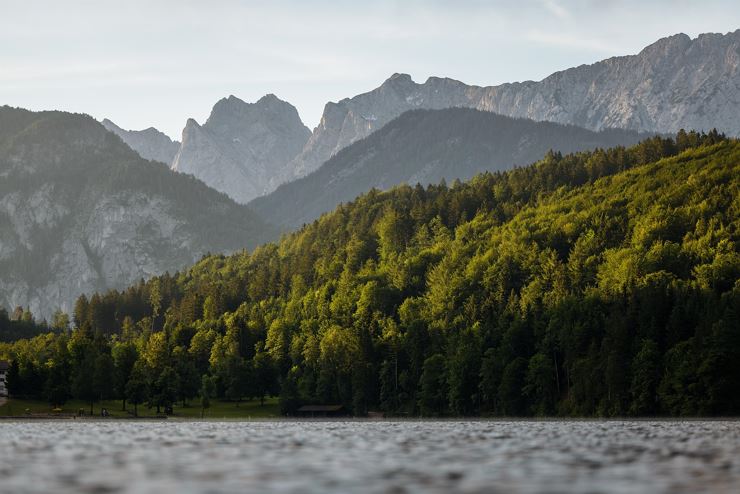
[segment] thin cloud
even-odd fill
[[[564,20],[571,19],[572,17],[571,13],[556,0],[542,0],[542,4],[547,10],[558,18]]]

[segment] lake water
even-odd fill
[[[651,493],[740,492],[740,422],[728,421],[653,422],[635,421],[447,421],[311,422],[136,422],[29,421],[23,422],[0,422],[0,492],[5,493],[207,493],[258,492],[385,493],[428,492],[555,493]]]

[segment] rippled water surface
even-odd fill
[[[0,493],[134,492],[138,493],[325,492],[333,493],[476,492],[510,493],[665,492],[740,492],[740,422],[703,422],[498,421],[319,422],[97,422],[52,421],[46,422],[0,422]]]

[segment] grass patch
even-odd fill
[[[265,403],[261,406],[259,400],[244,401],[240,403],[215,400],[211,400],[211,407],[205,411],[204,417],[209,419],[230,418],[275,418],[280,417],[278,398],[274,397],[265,399]],[[90,404],[77,400],[71,400],[61,407],[61,411],[55,412],[47,402],[43,401],[11,398],[0,409],[0,416],[13,416],[22,417],[29,414],[76,414],[79,409],[84,409],[87,416],[90,410]],[[122,402],[118,400],[109,400],[95,403],[93,409],[94,416],[100,417],[101,408],[107,408],[111,417],[126,418],[133,417],[128,412],[122,410]],[[201,407],[194,402],[183,408],[181,403],[173,407],[173,418],[201,418]],[[138,412],[140,416],[156,416],[156,408],[150,409],[143,405],[139,405]],[[133,412],[133,405],[127,404],[127,409]]]
[[[234,402],[212,400],[210,408],[205,411],[205,418],[275,418],[280,417],[279,401],[277,397],[265,399],[264,405],[260,405],[260,400],[243,401],[238,405]],[[199,405],[194,404],[188,407],[174,407],[174,417],[196,418],[200,418],[201,414],[201,409]]]

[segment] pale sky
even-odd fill
[[[525,80],[539,80],[555,71],[617,55],[633,54],[659,38],[681,32],[694,36],[704,32],[729,32],[740,28],[740,0],[531,0],[505,1],[459,0],[293,1],[181,0],[0,0],[0,103],[34,110],[53,109],[87,113],[98,119],[107,117],[128,130],[155,126],[177,140],[188,117],[204,122],[216,100],[232,94],[250,103],[271,92],[296,106],[305,124],[311,128],[317,125],[326,101],[335,101],[373,89],[394,72],[409,73],[418,83],[430,76],[450,77],[470,84],[489,85]]]

